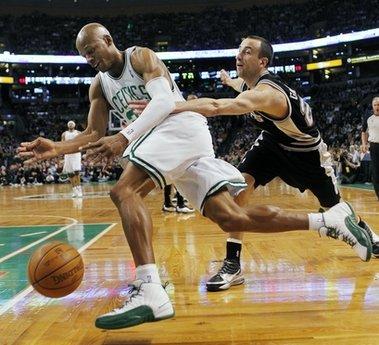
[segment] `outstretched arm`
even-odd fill
[[[286,98],[283,93],[266,84],[262,84],[253,89],[242,92],[235,98],[216,99],[208,98],[204,98],[196,99],[184,102],[176,102],[176,107],[175,112],[190,111],[198,112],[208,117],[220,115],[239,115],[249,113],[255,111],[260,111],[265,112],[280,119],[287,115],[288,111],[288,106]]]
[[[88,124],[86,129],[72,140],[68,140],[56,142],[41,137],[31,142],[23,142],[18,149],[18,155],[23,158],[30,158],[24,162],[28,164],[38,161],[52,158],[64,154],[78,152],[80,147],[92,141],[96,141],[101,137],[105,135],[108,119],[108,105],[103,95],[98,77],[97,76],[91,85],[89,93],[91,102],[88,117]]]

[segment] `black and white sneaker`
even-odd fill
[[[371,241],[372,245],[372,256],[376,257],[374,258],[379,258],[379,237],[370,227],[367,223],[360,218],[358,225],[364,229],[367,233]]]
[[[162,211],[167,212],[176,212],[176,207],[172,204],[168,204],[170,205],[163,204],[162,209]]]
[[[240,264],[236,261],[224,259],[223,264],[219,271],[207,281],[206,286],[208,291],[215,291],[226,290],[232,287],[230,286],[243,284],[244,280],[244,277],[241,271]]]

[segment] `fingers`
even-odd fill
[[[148,101],[146,100],[136,100],[138,101],[133,101],[129,102],[128,106],[132,109],[135,114],[140,115],[146,107],[148,103]]]
[[[31,158],[23,162],[24,165],[30,165],[35,163],[39,161],[38,160],[36,157],[32,157],[34,158]]]
[[[25,151],[21,152],[19,151],[17,155],[17,157],[22,158],[34,157],[35,155],[36,154],[32,151]]]
[[[27,151],[26,147],[20,146],[16,149],[17,154],[18,153],[22,152],[26,152]]]
[[[133,100],[128,103],[130,105],[146,105],[150,102],[147,100]]]
[[[40,142],[39,137],[38,139],[34,140],[31,142],[23,142],[20,144],[20,148],[21,147],[25,148],[25,150],[33,150]]]
[[[95,164],[102,161],[102,160],[107,153],[108,151],[106,146],[104,145],[102,145],[102,146],[88,150],[86,154],[86,159],[88,159],[91,163]]]

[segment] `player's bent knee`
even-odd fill
[[[111,190],[110,193],[110,197],[113,202],[115,205],[119,205],[121,202],[125,201],[133,196],[134,192],[131,188],[127,187],[125,187],[121,188],[117,183]]]

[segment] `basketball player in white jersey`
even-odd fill
[[[238,170],[224,161],[215,159],[211,139],[206,120],[202,115],[192,112],[172,113],[175,108],[175,101],[185,101],[165,66],[149,48],[132,47],[122,51],[117,49],[108,30],[100,24],[92,23],[83,27],[77,36],[76,45],[79,52],[98,73],[90,87],[90,106],[87,129],[71,141],[55,142],[42,137],[28,143],[22,143],[18,151],[20,156],[29,158],[26,164],[63,154],[75,152],[80,148],[93,150],[90,154],[94,162],[123,154],[128,161],[118,183],[111,189],[111,198],[119,211],[124,231],[136,265],[136,278],[127,300],[123,306],[97,318],[95,326],[105,329],[113,329],[129,327],[146,322],[157,321],[173,317],[174,310],[166,291],[162,286],[155,262],[152,241],[152,219],[143,199],[154,187],[174,183],[178,189],[196,208],[226,231],[275,232],[298,230],[311,230],[327,236],[338,233],[340,238],[349,244],[363,261],[371,258],[371,243],[364,231],[358,226],[352,209],[346,203],[340,204],[323,214],[303,214],[284,211],[276,207],[265,205],[241,209],[232,198],[245,187],[244,179]],[[113,136],[105,137],[109,113],[111,107],[129,122],[127,127]],[[151,99],[149,104],[137,119],[127,105],[132,99]]]
[[[64,156],[64,160],[63,173],[66,173],[69,177],[73,192],[72,197],[74,198],[79,197],[79,198],[83,197],[83,194],[80,182],[81,160],[81,152],[75,152],[77,153],[65,154]],[[75,129],[76,125],[74,121],[69,121],[67,124],[68,130],[64,132],[61,137],[61,141],[73,140],[81,132]]]

